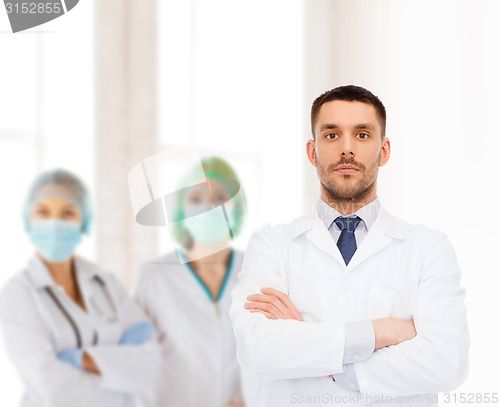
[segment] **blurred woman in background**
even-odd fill
[[[158,380],[141,396],[142,406],[237,407],[243,406],[240,371],[236,356],[236,345],[232,326],[229,318],[230,292],[236,283],[244,254],[230,246],[231,241],[241,230],[245,215],[244,195],[236,173],[227,162],[218,157],[202,158],[203,172],[193,170],[188,173],[182,185],[191,185],[182,189],[170,200],[172,207],[167,209],[176,221],[171,227],[172,234],[179,244],[179,248],[141,266],[135,292],[136,299],[156,325],[162,349],[162,367]]]
[[[73,254],[84,232],[88,234],[91,221],[91,210],[87,189],[77,177],[63,169],[43,173],[34,181],[25,203],[24,216],[26,230],[36,250],[27,267],[10,279],[0,294],[0,322],[5,345],[9,356],[19,373],[26,390],[20,406],[81,407],[129,407],[137,405],[137,393],[154,380],[159,370],[160,349],[153,337],[154,328],[140,308],[127,294],[124,288],[111,274],[100,269],[97,265]]]

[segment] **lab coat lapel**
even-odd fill
[[[350,271],[360,264],[365,260],[379,252],[392,242],[393,239],[385,233],[386,219],[384,219],[384,215],[381,210],[372,226],[361,242],[347,266],[347,270]]]
[[[347,266],[348,271],[352,270],[364,261],[382,250],[396,239],[403,239],[407,237],[411,230],[412,225],[393,216],[389,213],[381,206],[379,212],[375,221],[357,249],[352,258]]]
[[[343,259],[340,251],[334,240],[324,225],[318,217],[318,222],[314,227],[308,234],[308,239],[317,247],[329,255],[339,263],[340,265],[345,266],[345,263]]]
[[[29,262],[27,272],[28,277],[35,288],[39,289],[40,288],[44,288],[48,286],[55,286],[55,283],[49,271],[45,265],[39,257],[35,253],[32,257]]]
[[[336,260],[341,265],[345,267],[345,264],[341,254],[335,242],[319,217],[315,205],[308,212],[301,217],[297,219],[289,225],[290,238],[294,239],[305,233],[308,240],[315,246]]]

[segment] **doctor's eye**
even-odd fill
[[[193,205],[200,205],[203,201],[202,195],[194,193],[188,196],[186,200],[188,204]]]
[[[360,138],[365,139],[369,137],[369,135],[365,133],[359,133],[358,136],[365,136]]]
[[[43,217],[49,216],[49,211],[45,208],[37,208],[36,210],[35,208],[34,214],[38,216]]]
[[[337,134],[333,133],[328,133],[330,134],[326,134],[325,137],[329,139],[333,139],[334,137],[338,137]]]
[[[215,205],[219,205],[224,203],[228,201],[230,198],[228,194],[226,193],[220,193],[214,195],[214,201]]]

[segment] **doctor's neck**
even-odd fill
[[[367,190],[351,194],[352,195],[340,195],[331,190],[328,189],[321,183],[321,198],[324,202],[344,216],[354,213],[374,200],[377,196],[375,186]]]
[[[69,282],[73,282],[73,258],[71,257],[64,261],[55,263],[49,261],[39,254],[37,253],[38,256],[47,268],[49,271],[54,281],[58,285],[65,285]]]

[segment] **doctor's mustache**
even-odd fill
[[[339,166],[344,165],[350,165],[355,166],[358,170],[363,171],[367,168],[362,164],[357,162],[352,158],[350,159],[341,159],[338,163],[334,164],[330,164],[327,168],[327,172],[334,172]]]

